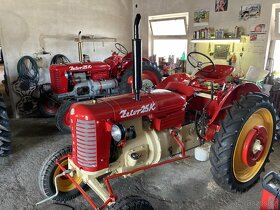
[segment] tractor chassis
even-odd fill
[[[101,210],[105,208],[110,205],[118,199],[117,195],[114,193],[110,183],[110,180],[118,178],[122,176],[130,175],[139,172],[152,168],[166,164],[189,158],[190,156],[185,154],[185,147],[181,140],[178,137],[175,131],[171,131],[171,134],[175,142],[177,143],[181,150],[179,154],[180,157],[169,159],[153,164],[140,167],[120,173],[117,173],[112,175],[106,176],[103,180],[106,186],[106,189],[103,184],[98,181],[97,178],[102,175],[109,173],[108,169],[104,169],[100,171],[92,173],[86,173],[80,169],[72,162],[71,157],[71,153],[56,160],[56,164],[63,172],[59,174],[55,178],[62,176],[66,176],[76,187],[88,202],[93,209],[97,210]],[[86,175],[87,184],[104,202],[102,206],[98,207],[81,186],[74,180],[71,175],[75,172],[79,175]],[[60,164],[60,160],[66,159],[64,158],[68,158],[68,170]],[[39,205],[45,202],[54,198],[58,193],[50,197],[37,203],[36,205]],[[56,186],[56,181],[55,184]]]

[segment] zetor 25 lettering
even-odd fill
[[[91,69],[93,67],[90,65],[85,65],[81,66],[71,66],[69,67],[70,71],[81,70]]]
[[[121,110],[120,113],[120,118],[124,118],[133,116],[143,113],[145,113],[155,110],[156,106],[155,108],[155,104],[153,101],[153,103],[141,106],[141,108],[136,110],[132,109],[130,111],[128,110]]]

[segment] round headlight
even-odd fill
[[[124,140],[125,134],[125,128],[120,124],[115,124],[112,126],[111,133],[111,134],[114,140],[118,142],[122,140],[123,138]]]

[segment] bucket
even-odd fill
[[[199,161],[207,161],[209,158],[210,149],[211,145],[206,143],[207,144],[204,144],[201,146],[195,148],[194,153],[195,159]]]

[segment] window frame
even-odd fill
[[[151,49],[150,50],[152,56],[154,53],[154,41],[157,40],[177,40],[186,40],[188,47],[188,15],[190,14],[186,13],[182,13],[180,14],[171,14],[171,17],[158,17],[149,19],[150,36],[151,40],[150,45]],[[160,21],[171,20],[175,20],[178,19],[183,19],[184,21],[184,23],[186,35],[154,35],[153,33],[153,29],[151,23],[151,22]]]
[[[280,14],[280,8],[276,8],[275,11],[275,20],[274,35],[274,40],[280,40],[280,25],[279,27],[280,21],[280,16],[279,18]]]
[[[186,17],[182,16],[181,17],[165,18],[159,19],[155,19],[149,20],[150,30],[151,30],[151,34],[153,37],[157,37],[159,39],[165,37],[176,37],[176,39],[178,39],[177,37],[186,37],[187,35],[187,22]],[[181,19],[185,22],[184,23],[185,28],[184,26],[185,35],[154,35],[153,31],[152,22],[159,22],[166,21],[175,20],[179,20],[177,19]]]

